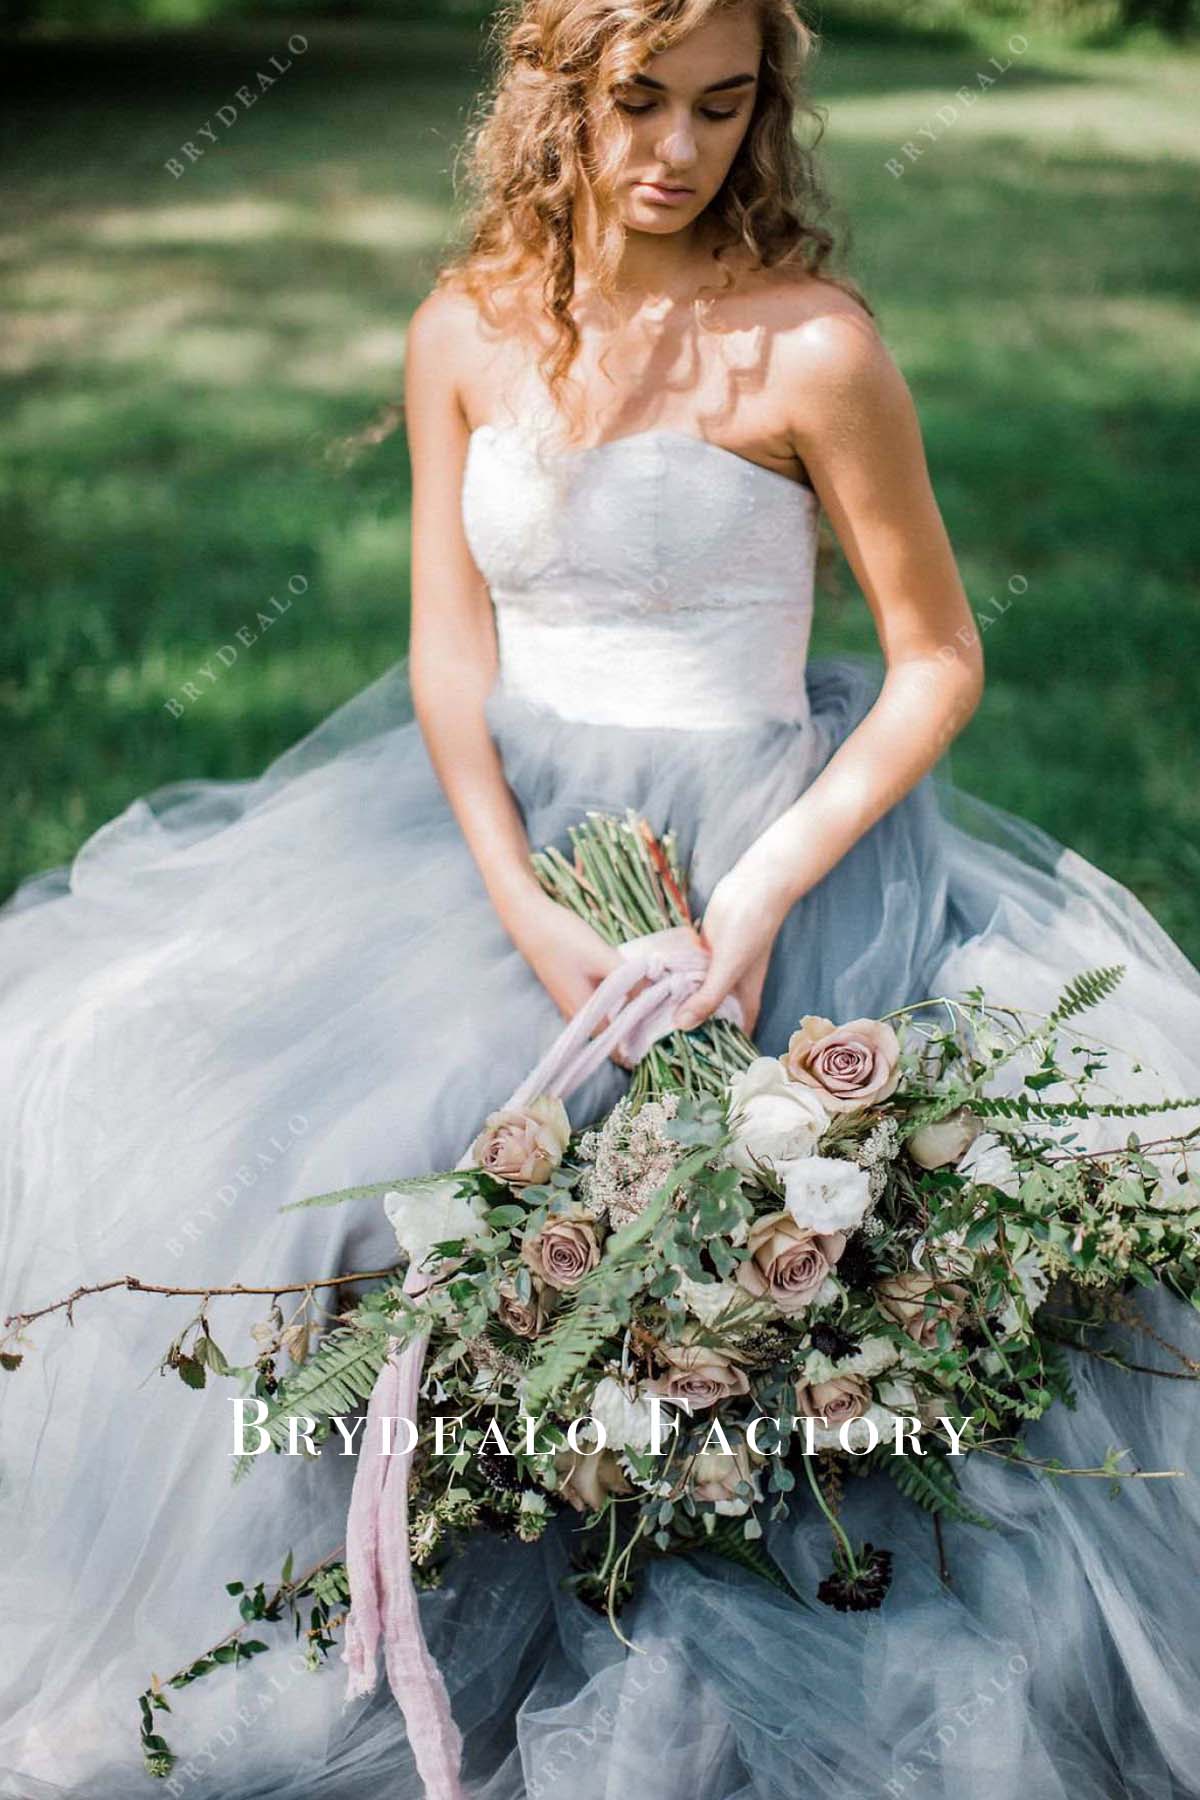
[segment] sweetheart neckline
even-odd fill
[[[561,449],[554,453],[560,457],[578,457],[595,454],[648,439],[663,439],[688,443],[730,459],[796,491],[808,502],[817,503],[817,496],[811,488],[793,478],[691,432],[669,427],[658,427],[624,435],[595,444]],[[506,433],[524,436],[523,426],[515,422],[508,424],[486,421],[471,429],[468,434],[469,445],[482,434],[502,435]]]

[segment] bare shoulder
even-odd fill
[[[912,400],[905,381],[871,313],[853,294],[829,279],[783,271],[778,277],[764,281],[754,299],[759,324],[769,337],[772,383],[779,400],[780,422],[800,459],[809,464],[832,443],[910,433],[914,423]]]
[[[765,283],[758,300],[764,325],[771,336],[780,374],[790,380],[801,380],[814,396],[826,392],[843,398],[848,390],[867,391],[900,377],[876,322],[864,304],[851,293],[827,279],[810,275],[794,276]]]
[[[412,315],[406,357],[411,381],[415,368],[419,385],[436,384],[443,393],[452,392],[457,406],[468,426],[495,411],[491,396],[496,388],[503,390],[514,359],[519,365],[521,350],[520,316],[511,300],[505,305],[503,297],[489,296],[487,309],[456,279],[444,279],[427,295]]]
[[[418,305],[410,318],[406,338],[406,371],[409,382],[418,381],[421,386],[435,377],[440,386],[460,397],[469,380],[478,341],[478,320],[476,308],[469,295],[455,285],[441,283],[433,288]]]

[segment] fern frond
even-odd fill
[[[1059,1102],[1031,1101],[1022,1096],[1003,1097],[994,1096],[971,1099],[971,1111],[986,1116],[1000,1116],[1025,1120],[1036,1119],[1051,1120],[1070,1117],[1139,1117],[1200,1106],[1200,1097],[1166,1098],[1140,1103],[1067,1101]]]
[[[1062,1021],[1094,1006],[1113,993],[1126,973],[1125,965],[1112,965],[1084,971],[1068,983],[1047,1019],[1046,1028],[1051,1029]]]
[[[742,1533],[740,1520],[719,1515],[715,1529],[693,1547],[697,1550],[712,1550],[729,1560],[751,1571],[792,1599],[807,1607],[811,1604],[788,1581],[777,1563],[771,1558],[763,1547],[762,1540],[747,1540]]]
[[[385,1318],[335,1329],[303,1366],[281,1383],[267,1403],[268,1411],[260,1426],[274,1449],[283,1449],[289,1438],[288,1416],[303,1413],[315,1418],[316,1430],[325,1431],[333,1417],[356,1411],[369,1397],[394,1341]],[[232,1474],[235,1482],[243,1478],[256,1458],[248,1454],[237,1458]]]
[[[902,1493],[926,1511],[989,1529],[993,1528],[992,1521],[969,1506],[962,1496],[958,1483],[945,1458],[930,1453],[922,1457],[883,1455],[875,1452],[875,1466],[889,1474]]]

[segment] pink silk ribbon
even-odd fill
[[[413,1450],[366,1454],[366,1445],[376,1443],[384,1418],[416,1421],[421,1378],[428,1338],[427,1331],[396,1348],[382,1367],[371,1394],[348,1514],[346,1560],[352,1605],[346,1621],[343,1660],[348,1666],[347,1701],[371,1693],[377,1678],[377,1649],[382,1638],[388,1683],[400,1707],[427,1800],[466,1800],[461,1783],[462,1742],[440,1671],[424,1640],[412,1574],[408,1530],[408,1492]],[[622,961],[600,984],[505,1105],[516,1108],[545,1093],[565,1099],[614,1051],[634,1065],[655,1041],[672,1031],[679,1008],[701,986],[710,954],[690,926],[677,926],[641,936],[619,945]],[[432,1277],[409,1265],[402,1290],[416,1298],[432,1284]],[[743,1023],[741,1004],[730,994],[712,1015]],[[648,985],[638,994],[631,992],[644,979]],[[604,1031],[590,1035],[605,1020]]]

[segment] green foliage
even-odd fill
[[[962,1496],[957,1479],[946,1458],[936,1452],[928,1452],[923,1456],[897,1456],[877,1447],[869,1460],[873,1466],[886,1472],[903,1494],[925,1510],[957,1521],[992,1529],[993,1522],[969,1506]]]
[[[1047,1029],[1052,1030],[1060,1023],[1096,1005],[1115,992],[1126,972],[1124,965],[1113,965],[1083,972],[1068,983],[1048,1018]]]
[[[719,1515],[714,1526],[696,1546],[697,1550],[712,1551],[752,1572],[787,1596],[789,1600],[809,1607],[808,1600],[795,1589],[760,1541],[746,1537],[743,1519]]]
[[[333,1417],[355,1412],[369,1397],[394,1341],[387,1318],[367,1315],[361,1308],[351,1324],[334,1329],[302,1367],[282,1381],[267,1403],[268,1411],[260,1426],[275,1449],[284,1449],[289,1439],[289,1415],[308,1414],[317,1422],[311,1435],[315,1444],[327,1435]],[[234,1460],[233,1480],[241,1480],[257,1460],[249,1453]]]

